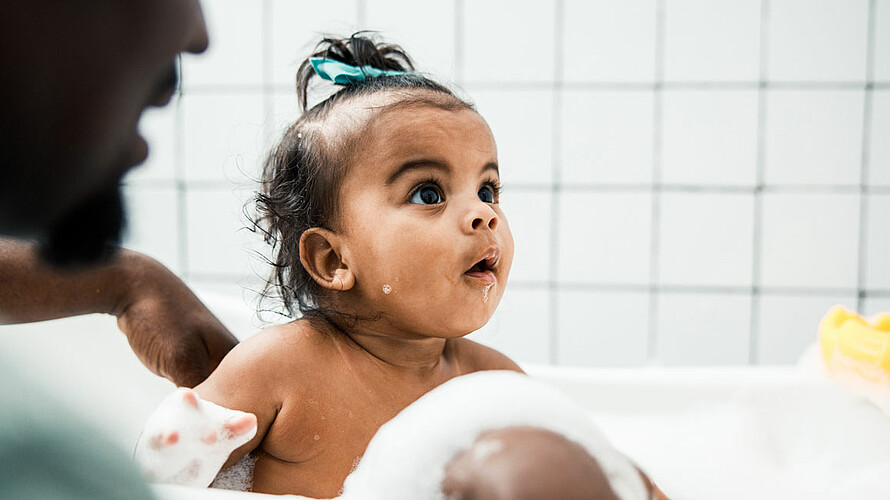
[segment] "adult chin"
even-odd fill
[[[67,268],[101,263],[111,257],[119,246],[125,223],[125,213],[121,191],[119,184],[115,185],[86,198],[68,211],[60,218],[51,224],[48,230],[40,240],[40,255],[43,260],[56,267]]]

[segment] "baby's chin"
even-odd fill
[[[452,339],[462,338],[481,329],[490,322],[493,311],[492,312],[474,320],[468,320],[471,318],[466,318],[458,324],[452,323],[449,325],[449,329],[445,331],[437,332],[436,336],[441,338]]]

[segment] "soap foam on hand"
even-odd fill
[[[252,414],[225,408],[200,398],[193,390],[180,388],[166,398],[149,418],[137,443],[134,458],[146,476],[150,481],[205,487],[211,483],[232,452],[252,439],[257,433],[257,418]]]

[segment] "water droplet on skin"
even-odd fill
[[[392,287],[388,284],[384,284],[382,288],[384,294],[390,294],[392,290]]]
[[[483,302],[487,302],[489,289],[495,284],[491,283],[490,283],[483,286],[482,291],[483,298]]]

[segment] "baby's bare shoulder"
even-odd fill
[[[243,340],[226,355],[217,371],[230,372],[261,377],[270,382],[283,376],[290,375],[312,369],[310,365],[318,363],[320,358],[325,357],[324,351],[330,349],[328,336],[314,328],[308,321],[298,320],[289,323],[268,327]]]
[[[511,359],[501,352],[468,339],[461,338],[449,340],[449,349],[457,363],[463,373],[469,373],[477,371],[490,370],[505,370],[523,372],[521,368]]]
[[[304,363],[323,357],[330,352],[333,346],[330,335],[306,320],[298,320],[284,324],[276,325],[263,329],[237,346],[243,349],[251,356],[263,363],[270,361],[286,363]]]
[[[255,413],[256,399],[260,398],[278,408],[288,395],[301,392],[312,383],[319,370],[318,366],[326,356],[323,352],[325,342],[320,333],[301,320],[290,323],[269,327],[244,340],[231,350],[207,380],[196,388],[201,397],[230,408],[246,407],[248,411]]]

